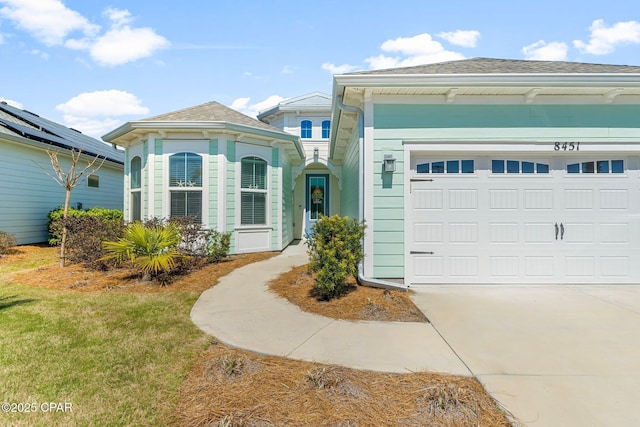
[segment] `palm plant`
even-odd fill
[[[137,222],[129,225],[125,230],[124,236],[116,242],[104,242],[103,246],[107,255],[103,258],[117,260],[118,262],[130,261],[144,272],[144,280],[149,280],[159,273],[169,271],[176,267],[176,261],[181,255],[178,246],[181,241],[180,228],[171,222],[163,226],[146,226]]]

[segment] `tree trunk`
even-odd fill
[[[60,267],[63,268],[65,267],[65,247],[67,235],[67,222],[69,205],[71,193],[71,188],[67,188],[66,191],[64,208],[63,215],[63,227],[61,240],[60,251]]]

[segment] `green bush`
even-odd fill
[[[121,210],[113,209],[109,209],[98,207],[94,207],[86,210],[71,208],[68,209],[68,218],[80,218],[89,216],[93,217],[97,217],[105,221],[112,221],[115,223],[123,223],[123,213]],[[62,221],[64,210],[63,206],[50,211],[48,214],[48,228],[50,236],[49,241],[49,245],[60,245],[63,227]]]
[[[216,230],[210,230],[205,233],[205,242],[206,247],[205,251],[207,259],[211,262],[217,263],[228,256],[230,248],[230,244],[231,232],[220,232]]]
[[[17,241],[14,235],[9,233],[0,231],[0,254],[4,254],[6,253],[12,248],[17,245]]]
[[[330,217],[322,216],[313,226],[307,242],[310,261],[309,270],[316,273],[314,289],[320,299],[326,300],[343,295],[347,287],[345,282],[350,276],[357,277],[357,266],[364,256],[362,245],[362,240],[364,236],[365,225],[352,218],[335,215]]]
[[[123,222],[117,219],[109,220],[99,216],[86,215],[84,216],[67,218],[66,222],[68,231],[65,252],[65,256],[69,261],[77,263],[82,263],[86,266],[98,270],[106,270],[113,265],[103,260],[104,252],[102,245],[102,241],[114,241],[122,237],[124,230],[124,226]]]

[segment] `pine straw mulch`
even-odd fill
[[[432,373],[395,374],[356,370],[337,366],[291,360],[278,357],[258,355],[213,343],[183,383],[178,410],[178,423],[182,426],[233,426],[256,427],[279,426],[333,426],[337,427],[380,426],[511,426],[510,422],[495,402],[475,379]]]
[[[106,271],[97,271],[86,268],[78,264],[68,264],[62,269],[57,263],[29,270],[25,270],[11,274],[11,280],[16,283],[41,288],[86,292],[109,291],[141,293],[154,293],[184,291],[194,291],[201,292],[217,284],[219,279],[239,267],[276,256],[278,252],[261,253],[234,255],[217,264],[208,264],[199,269],[177,277],[166,286],[161,286],[156,283],[142,281],[142,276],[136,270],[124,267]],[[59,248],[31,246],[18,246],[15,253],[2,258],[0,262],[10,262],[17,257],[33,256],[35,251],[55,251]]]
[[[308,272],[307,265],[294,268],[269,283],[269,289],[306,311],[338,319],[357,321],[362,320],[415,322],[428,322],[424,315],[413,303],[409,297],[410,293],[397,290],[386,290],[357,285],[355,279],[348,281],[347,292],[342,296],[326,302],[318,299],[313,289],[314,275]]]

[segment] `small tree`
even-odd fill
[[[103,164],[106,158],[102,158],[101,162],[96,166],[94,166],[100,158],[99,156],[94,157],[83,170],[77,170],[77,166],[81,159],[82,150],[71,149],[70,153],[71,157],[71,165],[68,170],[64,170],[60,164],[58,157],[59,151],[47,150],[54,173],[53,175],[41,167],[41,169],[57,183],[65,189],[65,197],[63,217],[63,227],[60,248],[60,266],[65,267],[65,245],[68,231],[66,223],[71,195],[71,191],[78,185],[85,174],[90,175],[96,172]]]

